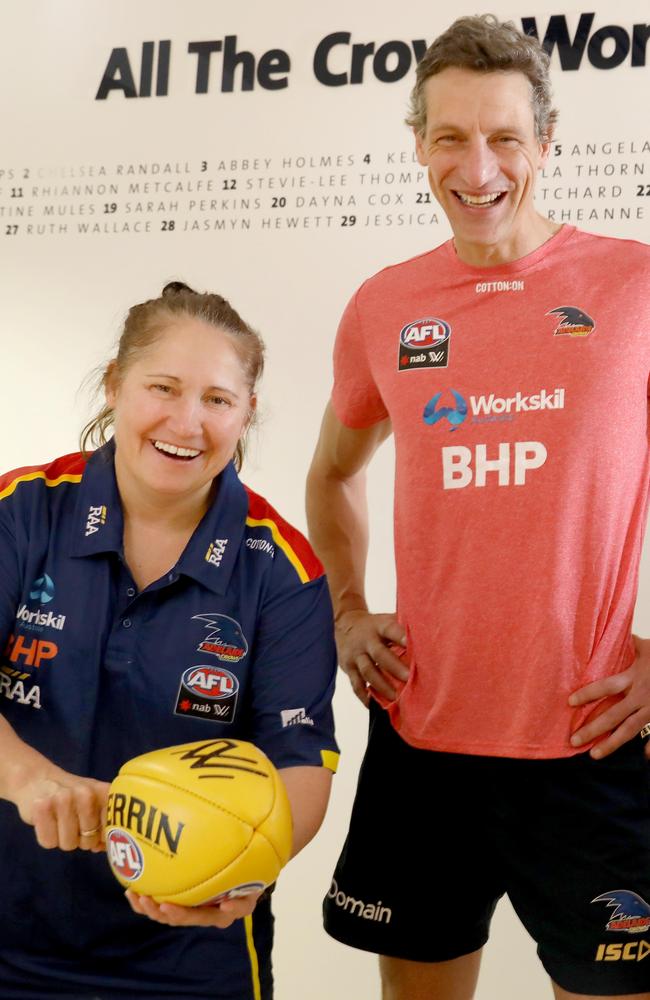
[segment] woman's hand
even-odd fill
[[[102,833],[109,783],[74,775],[52,766],[52,775],[28,778],[17,785],[12,798],[24,822],[34,827],[36,838],[40,846],[47,849],[58,848],[65,851],[78,849],[96,852],[103,851]]]
[[[252,914],[261,893],[253,893],[224,900],[218,904],[193,907],[186,907],[168,903],[158,903],[147,896],[141,896],[128,889],[125,895],[133,911],[157,922],[172,926],[193,926],[227,928],[236,920]]]

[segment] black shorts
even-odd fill
[[[394,731],[384,710],[371,706],[370,733],[347,838],[324,904],[325,929],[331,936],[353,947],[419,962],[445,961],[473,952],[486,943],[492,914],[499,898],[506,893],[523,924],[536,942],[542,963],[552,979],[569,992],[607,996],[650,991],[650,767],[644,755],[644,740],[636,738],[602,761],[594,761],[586,753],[563,759],[527,760],[441,753],[412,748]]]

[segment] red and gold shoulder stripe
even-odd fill
[[[23,467],[0,476],[0,500],[10,496],[21,483],[37,480],[43,480],[48,487],[54,487],[64,483],[80,483],[86,462],[79,453],[73,453],[56,459],[47,465]]]
[[[246,487],[249,503],[249,513],[246,519],[246,524],[252,527],[267,527],[276,546],[281,549],[295,570],[302,583],[307,583],[323,575],[324,570],[306,538],[286,521],[270,506],[266,500]]]

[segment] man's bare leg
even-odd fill
[[[603,996],[577,994],[566,991],[553,982],[553,987],[555,1000],[603,1000]],[[622,994],[614,996],[608,996],[606,1000],[650,1000],[650,992],[627,994]]]
[[[473,1000],[477,982],[482,951],[478,950],[468,955],[452,960],[433,963],[418,962],[382,956],[380,958],[380,970],[382,989],[381,1000]]]

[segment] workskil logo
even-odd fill
[[[41,604],[46,604],[53,600],[54,594],[54,583],[47,573],[34,580],[29,595],[30,599],[38,601]]]
[[[607,931],[621,932],[622,931],[634,934],[647,932],[650,928],[650,905],[635,892],[628,890],[614,890],[595,897],[592,902],[605,902],[612,910],[606,927]]]
[[[549,311],[546,315],[551,315],[558,316],[560,320],[554,331],[554,336],[586,337],[594,331],[595,327],[595,321],[586,313],[576,307],[570,306],[560,306]]]
[[[450,390],[456,403],[456,407],[438,406],[443,392],[436,393],[424,407],[423,420],[426,424],[433,425],[445,418],[450,424],[452,431],[458,428],[465,420],[469,412],[472,416],[472,423],[482,423],[513,420],[515,414],[548,410],[554,411],[564,409],[565,403],[565,388],[557,388],[553,390],[542,389],[529,395],[518,391],[511,397],[501,397],[493,393],[477,396],[473,395],[469,396],[469,405],[463,396],[454,389]]]
[[[452,389],[451,392],[456,402],[456,408],[445,406],[438,408],[438,403],[442,395],[441,392],[436,393],[426,405],[423,414],[423,419],[426,424],[433,425],[443,419],[447,419],[451,425],[450,430],[452,431],[462,424],[466,418],[468,412],[467,403],[461,394]]]
[[[398,356],[398,371],[412,371],[410,370],[447,367],[449,358],[449,345],[451,333],[451,326],[443,320],[438,318],[424,318],[410,322],[403,326],[400,332]]]

